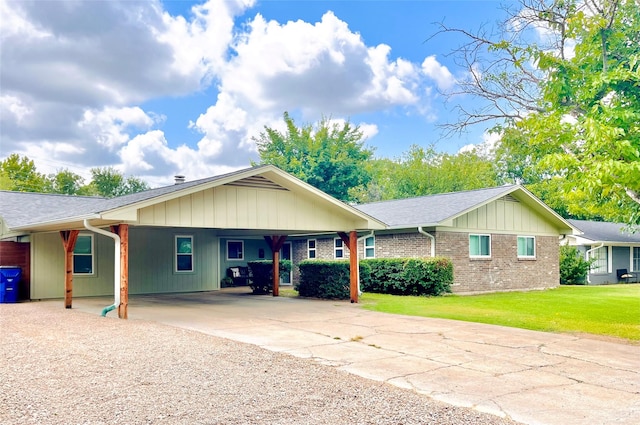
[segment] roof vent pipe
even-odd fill
[[[176,185],[184,183],[186,179],[184,175],[175,175],[174,177]]]

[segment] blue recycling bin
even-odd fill
[[[14,266],[0,266],[0,303],[16,303],[18,299],[19,285],[18,287],[20,281],[22,272],[20,267]]]

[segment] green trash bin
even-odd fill
[[[22,272],[20,267],[16,266],[0,266],[0,303],[16,303],[18,299],[19,285],[18,287],[20,281]]]

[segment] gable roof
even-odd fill
[[[640,232],[632,233],[626,230],[626,225],[621,223],[601,222],[594,221],[576,220],[570,219],[569,222],[583,232],[580,238],[595,242],[624,243],[631,243],[640,244]]]
[[[446,193],[405,199],[386,201],[357,205],[356,208],[384,222],[391,228],[399,229],[404,228],[442,226],[451,225],[452,220],[484,205],[506,196],[511,196],[519,200],[546,217],[558,227],[562,232],[571,233],[575,229],[565,220],[554,211],[523,187],[518,185],[506,185],[498,187],[467,191]]]
[[[272,165],[261,165],[221,175],[158,188],[114,198],[90,197],[19,192],[0,191],[0,216],[6,229],[15,231],[52,229],[56,226],[65,225],[77,225],[85,219],[101,219],[107,221],[127,221],[121,217],[134,217],[138,209],[221,185],[246,186],[286,191],[295,190],[317,199],[321,199],[337,211],[348,214],[368,223],[371,228],[379,229],[384,228],[384,224],[354,208],[334,198]]]

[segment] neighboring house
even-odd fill
[[[360,258],[385,258],[441,256],[451,258],[454,268],[454,280],[452,291],[456,293],[474,293],[551,288],[559,285],[559,239],[576,229],[522,186],[511,185],[486,189],[372,203],[355,206],[361,211],[385,223],[388,227],[368,235],[361,235],[358,249]],[[340,238],[316,236],[293,242],[295,263],[308,258],[337,259],[350,257]]]
[[[276,253],[287,249],[286,236],[297,234],[344,232],[350,235],[377,229],[384,229],[383,224],[352,207],[337,200],[273,166],[260,166],[202,180],[186,182],[111,199],[0,191],[0,240],[30,243],[30,299],[65,298],[65,305],[71,308],[71,296],[94,296],[115,295],[118,286],[133,294],[205,291],[218,289],[228,267],[234,265],[246,265],[248,260],[262,258],[273,259],[272,248]],[[118,248],[125,253],[118,262],[115,256]],[[119,234],[121,241],[119,246],[112,234]]]
[[[580,230],[582,234],[569,236],[567,244],[575,246],[583,253],[587,259],[594,259],[587,278],[589,284],[596,284],[613,283],[622,281],[631,282],[640,282],[640,233],[629,232],[625,224],[604,222],[569,220],[571,224]],[[624,271],[633,276],[622,280],[618,275]]]

